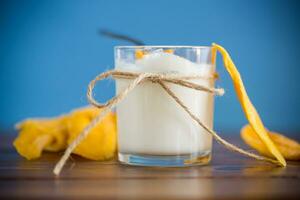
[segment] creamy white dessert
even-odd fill
[[[136,87],[117,107],[118,145],[119,153],[130,154],[157,155],[183,155],[210,152],[212,143],[212,137],[205,130],[192,120],[190,116],[157,84],[146,82]],[[156,51],[144,56],[142,59],[136,60],[135,64],[129,64],[125,61],[117,60],[115,64],[118,70],[141,72],[170,72],[185,75],[197,74],[205,76],[211,76],[214,72],[214,68],[210,65],[194,63],[186,59],[170,53],[165,53],[162,51]],[[211,128],[213,125],[213,105],[214,99],[212,94],[183,87],[172,84],[168,84],[171,88],[192,112]],[[119,80],[116,81],[116,92],[118,93],[124,89],[131,80]],[[212,87],[214,86],[214,81],[206,79],[197,79],[192,81],[199,84]]]

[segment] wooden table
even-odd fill
[[[156,168],[136,167],[120,165],[117,161],[97,162],[83,159],[73,155],[59,178],[52,174],[53,165],[59,160],[60,153],[45,153],[40,160],[32,161],[28,161],[20,157],[11,146],[12,137],[2,134],[0,137],[0,199],[8,198],[37,199],[78,199],[87,198],[92,199],[96,198],[109,199],[195,199],[203,198],[208,199],[253,199],[257,198],[264,199],[300,199],[300,163],[294,162],[290,162],[286,169],[275,167],[267,163],[253,160],[228,151],[219,145],[215,144],[212,162],[207,166],[183,168]],[[230,140],[246,148],[238,138],[231,138]]]

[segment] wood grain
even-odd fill
[[[178,168],[160,168],[136,167],[121,165],[115,160],[103,162],[97,162],[84,159],[77,156],[73,156],[66,166],[60,177],[53,177],[52,170],[61,153],[44,153],[40,159],[33,161],[28,161],[20,157],[11,146],[12,136],[2,134],[0,137],[0,199],[10,198],[11,199],[17,198],[28,199],[82,199],[84,198],[95,199],[197,199],[201,198],[206,199],[300,199],[300,163],[294,162],[289,162],[287,169],[279,168],[267,163],[257,161],[229,152],[218,144],[214,144],[214,151],[212,161],[210,165],[198,167]],[[247,149],[238,138],[228,138],[233,142]]]

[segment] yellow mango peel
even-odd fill
[[[241,77],[236,67],[227,51],[221,46],[216,44],[212,44],[212,48],[213,52],[212,57],[212,62],[215,62],[216,54],[218,50],[221,53],[223,60],[224,65],[230,76],[233,82],[234,87],[240,103],[247,119],[250,125],[259,138],[266,147],[270,154],[275,157],[281,166],[286,166],[286,162],[283,156],[280,152],[267,133],[263,124],[255,108],[251,102],[248,96]]]
[[[67,115],[49,119],[28,119],[16,125],[17,130],[19,130],[19,136],[14,140],[13,144],[19,154],[29,160],[36,159],[40,157],[43,151],[59,152],[66,149],[68,144],[70,144],[81,131],[101,112],[98,108],[90,107],[78,109]],[[100,124],[97,125],[91,132],[88,137],[80,143],[73,153],[89,159],[98,160],[106,160],[114,157],[117,149],[116,140],[116,118],[114,113],[109,113]]]
[[[19,154],[29,160],[35,159],[40,157],[43,150],[54,152],[61,151],[67,147],[67,130],[65,125],[66,117],[64,116],[51,119],[29,119],[22,122],[16,125],[17,130],[19,130],[19,136],[14,140],[13,144]]]
[[[277,147],[285,159],[289,160],[298,161],[300,160],[300,144],[296,141],[285,136],[275,132],[267,131],[268,134],[271,139]],[[245,143],[263,155],[267,156],[268,157],[274,158],[274,157],[268,150],[265,145],[259,138],[253,129],[250,125],[245,125],[241,130],[241,136]]]
[[[74,149],[73,153],[89,159],[96,160],[104,160],[109,159],[114,157],[116,153],[117,140],[116,139],[117,135],[116,124],[116,117],[115,113],[110,112],[110,113],[106,115],[104,119],[93,128],[85,139]],[[77,137],[83,130],[86,126],[90,124],[92,120],[100,114],[100,109],[96,109],[91,107],[90,108],[80,109],[75,111],[70,114],[68,122],[68,129],[69,135],[68,140],[68,144],[71,144],[73,140],[77,138]]]

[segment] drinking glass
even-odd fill
[[[132,165],[147,166],[170,167],[180,167],[206,164],[211,160],[212,141],[212,136],[208,133],[189,116],[159,84],[148,81],[140,84],[132,91],[128,95],[117,107],[118,149],[118,158],[121,163]],[[198,74],[204,78],[193,79],[189,81],[208,87],[214,87],[214,79],[212,78],[215,73],[215,63],[212,59],[212,49],[208,46],[117,46],[115,49],[115,69],[125,71],[135,72],[168,73],[183,75],[193,75]],[[170,83],[166,83],[170,88],[183,102],[193,114],[200,118],[202,122],[212,129],[213,127],[214,95],[203,91],[200,91]],[[116,94],[121,91],[133,80],[117,79],[116,84]]]

